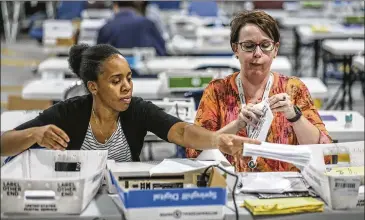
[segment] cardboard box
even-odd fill
[[[8,98],[7,110],[43,110],[48,108],[53,105],[51,100],[40,100],[28,99],[24,99],[20,96],[13,95],[9,95]]]
[[[209,187],[172,189],[148,190],[139,190],[125,191],[117,184],[114,176],[110,173],[113,183],[117,189],[118,195],[121,201],[123,212],[127,220],[137,220],[141,219],[158,220],[172,220],[176,219],[187,220],[214,219],[223,219],[224,215],[224,209],[227,197],[226,189],[217,187],[213,188]]]
[[[18,213],[41,214],[53,213],[80,214],[90,202],[96,194],[100,186],[106,164],[107,156],[107,151],[59,151],[40,149],[32,149],[24,152],[5,165],[1,169],[1,212],[6,213]]]
[[[358,142],[338,143],[334,144],[308,145],[308,146],[312,152],[312,158],[308,166],[304,168],[302,173],[304,177],[310,185],[320,196],[327,204],[332,209],[355,209],[359,203],[359,198],[361,182],[363,180],[363,176],[356,173],[348,173],[340,174],[336,172],[328,172],[331,168],[335,168],[340,166],[344,167],[344,164],[338,164],[326,165],[324,162],[324,157],[327,152],[338,152],[338,154],[345,151],[349,153],[350,160],[347,166],[352,167],[364,166],[364,141],[360,141]]]
[[[227,195],[226,187],[199,187],[194,186],[198,172],[203,172],[211,163],[217,164],[221,163],[210,161],[205,164],[200,161],[192,161],[190,164],[189,159],[167,159],[160,163],[146,162],[116,163],[112,161],[108,161],[107,166],[107,180],[110,192],[116,191],[119,197],[123,211],[127,220],[147,219],[152,220],[173,220],[177,218],[184,220],[217,219],[223,219],[224,215],[223,211],[226,203]],[[226,186],[226,183],[222,184],[222,176],[214,169],[208,183],[217,186]],[[129,184],[136,184],[136,187],[125,187],[124,178],[128,176],[129,178],[136,177],[138,183],[134,178]],[[169,166],[169,170],[165,172],[166,163],[173,164],[176,162],[176,167]],[[165,187],[161,187],[157,189],[152,185],[160,185],[166,183]],[[183,179],[172,179],[178,175],[183,175]],[[177,182],[181,184],[180,188],[173,188]],[[155,169],[159,163],[161,169]],[[150,184],[146,190],[146,184]],[[153,177],[159,177],[154,180]],[[177,168],[178,164],[182,165]]]

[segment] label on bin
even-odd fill
[[[18,196],[19,194],[20,191],[21,193],[21,188],[18,182],[14,182],[10,181],[8,182],[3,182],[3,191],[6,192],[7,197],[8,196]]]
[[[49,211],[56,212],[57,210],[56,204],[25,204],[24,211],[43,211],[41,212]]]
[[[76,191],[76,187],[74,183],[72,182],[61,182],[63,183],[58,183],[57,186],[57,191],[60,192],[61,192],[61,196],[63,197],[68,196],[73,196],[74,192]]]

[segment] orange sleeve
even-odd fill
[[[213,81],[206,87],[203,94],[198,108],[197,111],[195,119],[195,125],[199,126],[211,131],[216,131],[220,129],[219,110],[219,106],[214,86],[214,81]],[[186,156],[189,158],[195,158],[199,155],[200,151],[194,149],[188,148],[186,148]]]
[[[318,128],[318,129],[320,133],[320,137],[318,142],[319,144],[323,144],[332,143],[332,140],[328,132],[325,127],[325,125],[322,120],[315,106],[308,89],[305,85],[300,79],[296,79],[294,84],[297,84],[297,88],[295,99],[295,103],[301,110],[304,117],[311,123]]]

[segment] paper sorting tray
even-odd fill
[[[1,210],[5,213],[53,213],[80,214],[96,194],[101,184],[106,165],[108,151],[75,151],[71,150],[63,151],[58,151],[42,149],[32,149],[24,152],[5,165],[1,169]]]

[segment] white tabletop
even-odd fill
[[[286,20],[286,17],[287,19],[289,15],[288,11],[280,9],[263,9],[263,11],[264,11],[275,19],[280,21],[281,22],[285,20]]]
[[[322,48],[334,55],[355,55],[364,52],[364,40],[356,39],[350,39],[348,40],[324,40],[322,44]]]
[[[296,26],[305,25],[314,25],[333,24],[338,24],[338,22],[334,19],[325,18],[311,17],[290,17],[290,19],[284,19],[280,22],[283,27],[286,28],[292,28]]]
[[[43,48],[43,52],[48,55],[55,55],[62,54],[64,55],[69,54],[69,49],[70,51],[71,46],[44,46]]]
[[[80,24],[80,29],[90,29],[95,30],[95,29],[97,30],[101,28],[107,21],[106,19],[102,18],[100,19],[83,19]]]
[[[180,39],[182,40],[174,40],[170,42],[167,42],[166,47],[169,54],[176,55],[200,55],[229,54],[233,54],[233,52],[230,46],[228,41],[222,42],[212,43],[214,42],[200,42],[196,40],[184,39]]]
[[[53,100],[63,100],[66,90],[76,83],[78,79],[48,79],[50,80],[42,79],[36,79],[38,80],[34,80],[30,81],[24,85],[22,92],[22,98],[27,99]]]
[[[86,9],[81,12],[81,16],[83,20],[86,19],[94,18],[95,19],[107,19],[112,17],[113,15],[113,11],[110,9]]]
[[[232,56],[224,57],[220,56],[214,57],[203,57],[185,56],[181,57],[177,56],[171,57],[154,57],[153,59],[142,62],[136,65],[136,69],[138,70],[140,74],[157,74],[164,71],[176,69],[189,70],[193,70],[203,66],[225,66],[233,68],[240,69],[240,64],[238,60]],[[51,72],[62,72],[70,74],[73,74],[69,68],[67,58],[60,57],[56,57],[47,59],[39,64],[38,69],[38,73]],[[291,74],[291,64],[288,58],[284,56],[277,56],[273,61],[271,66],[273,71],[276,71],[288,76],[292,75]]]
[[[353,37],[364,38],[364,27],[345,27],[341,25],[324,25],[327,29],[327,31],[323,32],[313,32],[312,27],[307,25],[302,25],[298,27],[297,31],[300,36],[303,40],[318,40],[330,38],[349,38]]]
[[[33,99],[50,100],[59,101],[64,99],[64,95],[67,89],[71,87],[75,83],[80,79],[73,79],[41,79],[33,80],[27,83],[24,87],[22,91],[22,98],[27,99]],[[146,99],[155,99],[163,96],[159,94],[161,86],[160,80],[156,78],[157,79],[134,79],[133,82],[134,86],[132,95],[142,97]]]
[[[353,58],[353,66],[354,66],[360,70],[364,71],[364,56],[356,56],[354,57]]]
[[[186,70],[193,70],[205,66],[213,67],[216,66],[224,66],[233,68],[240,69],[240,65],[239,61],[235,58],[230,56],[226,57],[181,57],[175,56],[173,57],[156,57],[144,63],[140,63],[137,67],[141,74],[146,74],[150,73],[154,74],[166,71],[175,69]],[[288,58],[284,56],[278,56],[273,60],[271,68],[272,71],[275,71],[283,74],[289,76],[291,75],[291,64]]]
[[[315,77],[301,77],[300,79],[307,87],[310,93],[312,98],[321,99],[327,98],[328,96],[328,90],[325,84],[319,78]]]
[[[5,111],[2,113],[1,114],[1,133],[8,131],[13,129],[19,125],[32,119],[39,115],[40,111],[41,113],[43,111],[39,110],[26,111],[22,110],[14,110],[12,111]]]
[[[71,74],[75,74],[69,69],[68,58],[66,57],[51,57],[41,62],[38,66],[38,73],[51,72],[61,72]]]
[[[355,111],[331,111],[319,110],[319,114],[322,116],[326,115],[327,116],[333,116],[337,120],[325,120],[323,121],[332,139],[338,140],[339,142],[364,141],[364,117],[359,113]],[[345,125],[345,118],[346,114],[352,114],[353,119],[352,122],[352,126],[348,128]]]

